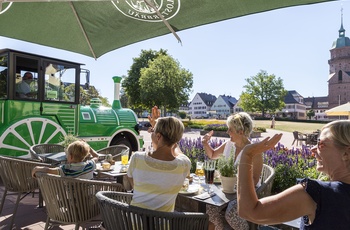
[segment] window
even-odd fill
[[[342,82],[342,72],[343,71],[339,70],[338,75],[338,82]]]
[[[16,68],[15,91],[15,97],[18,99],[33,100],[37,100],[38,98],[38,69],[39,63],[38,65],[38,60],[19,56],[17,56],[16,59]]]
[[[8,95],[7,91],[8,75],[8,59],[7,55],[3,56],[0,56],[0,99],[6,99]]]
[[[68,66],[68,67],[61,64],[53,63],[46,63],[45,78],[45,82],[44,99],[47,100],[52,101],[75,102],[75,91],[76,93],[75,87],[76,81],[75,77],[76,69]]]
[[[87,112],[82,112],[83,119],[86,120],[91,120],[90,114]]]

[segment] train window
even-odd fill
[[[82,112],[83,119],[86,120],[91,120],[90,114],[86,112]]]
[[[44,93],[45,100],[53,101],[70,102],[75,102],[75,87],[76,81],[75,83],[76,70],[75,68],[67,67],[61,64],[51,63],[47,63],[45,73],[45,95]]]
[[[0,56],[0,99],[6,99],[8,94],[7,93],[8,74],[8,60],[7,55],[5,56]]]
[[[16,77],[15,81],[16,81],[15,89],[16,94],[16,98],[23,99],[36,100],[38,97],[38,60],[17,56],[16,59]]]

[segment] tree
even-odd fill
[[[148,68],[149,64],[149,61],[153,60],[162,54],[164,55],[168,54],[166,50],[161,49],[160,51],[148,50],[141,50],[141,52],[140,57],[136,58],[133,59],[133,63],[129,71],[128,72],[128,76],[125,77],[122,82],[122,87],[124,88],[125,92],[128,97],[128,102],[130,106],[134,109],[142,107],[142,103],[140,94],[141,92],[140,80],[141,74],[141,69],[144,68]]]
[[[126,94],[124,93],[125,94],[121,94],[120,99],[121,106],[124,108],[128,108],[129,107],[128,98]]]
[[[88,90],[84,90],[82,86],[80,86],[80,92],[79,103],[83,105],[89,105],[92,98],[98,98],[101,100],[101,104],[104,106],[109,107],[111,106],[108,101],[108,98],[106,97],[102,97],[99,92],[95,87],[90,85]],[[75,84],[71,84],[65,88],[65,94],[64,96],[68,102],[68,97],[74,95],[75,89]]]
[[[261,112],[264,118],[266,112],[275,113],[276,110],[281,110],[285,105],[284,98],[287,93],[283,86],[283,80],[280,78],[278,78],[274,75],[269,75],[266,71],[262,70],[256,75],[246,79],[247,83],[244,87],[245,91],[241,93],[240,100],[240,106],[244,111],[257,112]]]
[[[183,111],[179,112],[179,115],[181,119],[185,119],[187,115],[186,112],[181,112]]]
[[[307,118],[308,116],[310,120],[312,119],[310,118],[315,116],[315,113],[313,109],[309,110],[307,113]]]
[[[193,84],[193,75],[188,70],[181,68],[180,63],[167,54],[161,54],[156,58],[149,62],[149,67],[141,69],[140,88],[140,96],[142,103],[149,108],[155,105],[163,107],[165,115],[167,109],[172,110],[177,110],[180,105],[187,103]]]

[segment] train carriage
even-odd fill
[[[22,52],[8,49],[0,50],[0,155],[18,156],[27,155],[30,147],[35,144],[48,143],[61,143],[67,134],[71,134],[87,141],[96,150],[112,145],[123,144],[129,147],[131,151],[136,151],[143,147],[143,140],[139,133],[137,116],[131,109],[122,108],[119,99],[120,77],[113,77],[115,94],[112,107],[104,107],[97,98],[90,101],[90,105],[79,105],[80,89],[88,90],[90,75],[88,71],[81,68],[82,64]],[[22,92],[29,89],[29,92]]]

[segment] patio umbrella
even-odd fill
[[[324,112],[328,115],[326,116],[348,116],[348,119],[350,119],[350,102],[349,102],[347,103],[346,103],[342,105],[335,107],[329,110],[327,110]]]
[[[12,38],[74,52],[97,58],[110,51],[133,43],[170,33],[176,35],[177,31],[241,16],[285,7],[325,2],[331,0],[266,0],[262,1],[230,0],[215,1],[211,0],[120,0],[112,1],[106,0],[92,1],[74,0],[76,1],[60,0],[0,0],[1,9],[0,14],[0,36]]]

